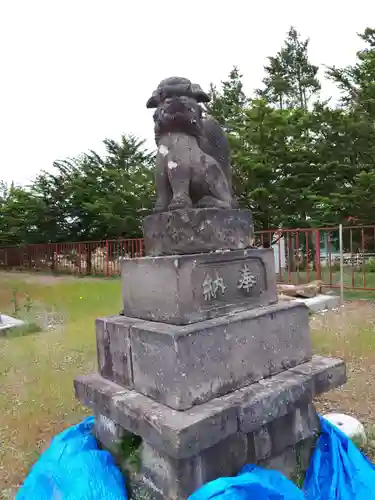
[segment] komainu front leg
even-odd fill
[[[156,190],[157,200],[154,208],[154,212],[163,212],[168,211],[168,207],[171,201],[172,197],[172,191],[169,183],[169,179],[168,175],[166,171],[166,163],[164,158],[157,157],[156,160],[155,172]]]
[[[173,196],[168,208],[170,210],[174,210],[192,207],[192,201],[190,195],[190,167],[183,161],[177,162],[172,160],[168,160],[167,167],[169,180]]]

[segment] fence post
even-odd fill
[[[82,250],[81,243],[79,243],[78,246],[78,257],[77,257],[79,265],[79,273],[81,276],[82,272]]]
[[[110,241],[106,240],[106,275],[108,278],[109,274],[109,242]]]
[[[344,266],[343,245],[343,227],[341,223],[339,226],[339,241],[340,261],[340,290],[341,304],[345,303],[344,302]]]
[[[321,278],[321,265],[320,244],[320,230],[316,228],[315,235],[315,261],[316,273],[316,277],[319,281]]]

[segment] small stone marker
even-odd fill
[[[12,329],[13,328],[18,327],[24,325],[24,321],[21,320],[4,314],[0,314],[0,336],[6,336],[8,331]]]

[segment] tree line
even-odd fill
[[[234,177],[234,189],[241,207],[252,209],[257,229],[335,225],[341,223],[374,224],[375,199],[375,29],[368,28],[360,36],[364,48],[357,53],[355,65],[344,68],[325,67],[325,76],[337,85],[341,101],[337,104],[321,100],[318,68],[309,61],[309,40],[304,38],[292,27],[278,53],[268,58],[261,86],[250,95],[245,94],[240,70],[235,66],[219,87],[211,85],[211,101],[205,110],[220,122],[229,136]],[[141,236],[141,219],[151,211],[155,197],[153,177],[154,152],[145,148],[144,141],[132,135],[124,135],[119,143],[108,138],[104,142],[106,153],[102,156],[92,150],[75,158],[55,162],[50,172],[41,172],[29,186],[21,187],[0,182],[0,245],[72,241],[85,241]]]

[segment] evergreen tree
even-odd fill
[[[265,67],[266,75],[263,81],[264,85],[264,89],[258,91],[258,95],[266,100],[280,109],[301,107],[300,108],[307,109],[312,97],[318,95],[321,87],[317,77],[318,67],[309,63],[308,52],[309,39],[301,40],[300,36],[294,27],[291,27],[285,40],[284,45],[275,57],[269,57],[269,64]]]
[[[301,40],[296,30],[292,27],[284,45],[276,57],[271,57],[266,70],[265,87],[254,99],[245,95],[240,71],[235,66],[219,88],[211,87],[212,100],[206,110],[221,123],[229,138],[233,171],[233,186],[241,207],[252,208],[257,229],[269,229],[277,227],[300,227],[338,224],[353,216],[360,224],[372,224],[375,207],[375,30],[368,28],[361,36],[367,47],[359,52],[356,64],[343,69],[329,68],[328,75],[342,90],[343,106],[333,109],[327,104],[315,102],[320,86],[316,78],[317,68],[308,61],[308,40]],[[127,135],[119,142],[105,139],[106,154],[101,156],[91,151],[76,158],[55,162],[53,172],[42,172],[31,185],[24,188],[0,184],[0,245],[9,244],[94,240],[141,236],[141,220],[152,208],[155,194],[152,169],[154,158],[137,138]]]
[[[346,120],[346,126],[341,135],[347,139],[346,149],[342,148],[341,153],[345,155],[345,166],[350,165],[351,177],[347,176],[345,180],[345,195],[342,200],[342,206],[346,208],[346,213],[356,218],[359,223],[374,224],[375,198],[374,172],[375,158],[375,129],[374,125],[375,117],[375,29],[367,28],[359,37],[364,41],[367,47],[357,53],[357,62],[352,66],[340,69],[336,67],[328,67],[327,76],[337,84],[342,93],[342,103]]]
[[[154,201],[153,162],[153,155],[145,150],[142,142],[132,136],[123,136],[120,144],[112,140],[105,140],[107,155],[103,158],[93,151],[72,159],[54,162],[54,172],[41,172],[30,187],[22,188],[11,187],[9,190],[4,184],[0,184],[0,245],[9,244],[99,240],[114,238],[141,236],[141,220],[151,209]]]
[[[58,173],[57,178],[63,184],[65,190],[66,208],[70,222],[71,238],[75,240],[98,240],[110,238],[129,237],[139,237],[141,233],[141,227],[142,217],[150,211],[155,197],[152,166],[153,162],[153,155],[144,150],[143,143],[132,135],[123,136],[120,143],[108,139],[104,141],[107,155],[103,158],[93,151],[67,162],[54,162]]]
[[[242,116],[243,111],[246,105],[248,100],[243,90],[242,75],[237,67],[234,67],[229,74],[228,79],[222,82],[220,91],[212,83],[210,92],[211,102],[206,105],[206,109],[208,114],[216,118],[227,133],[235,131]]]
[[[347,107],[365,112],[375,120],[375,29],[367,28],[359,37],[366,43],[367,47],[357,53],[357,62],[354,66],[350,66],[340,69],[334,66],[327,69],[327,76],[337,84],[342,93],[342,103]]]

